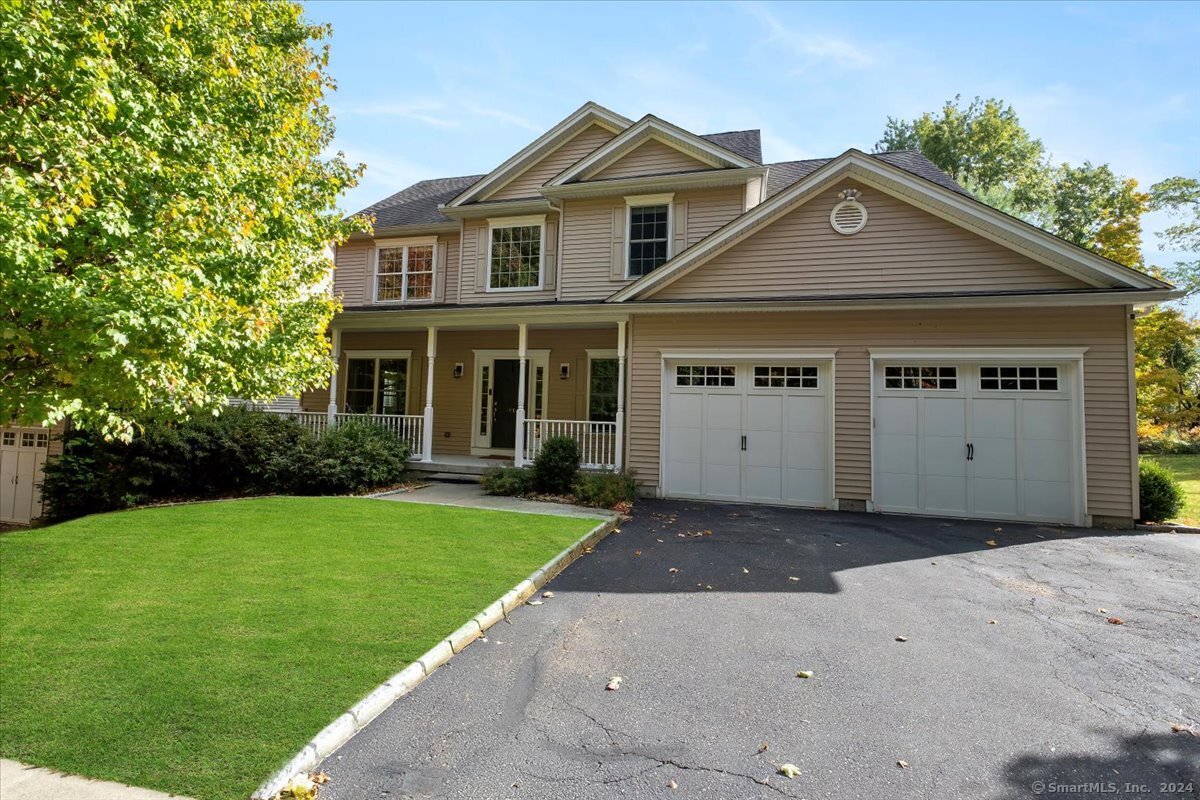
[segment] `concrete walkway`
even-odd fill
[[[599,509],[549,502],[534,501],[511,497],[492,496],[485,494],[478,483],[431,482],[428,486],[376,496],[380,500],[466,507],[493,510],[588,518],[600,520],[611,518],[612,513]]]
[[[0,800],[62,800],[67,797],[73,800],[167,800],[171,798],[187,799],[157,791],[133,787],[113,782],[94,780],[55,772],[44,768],[28,766],[8,759],[0,759]]]

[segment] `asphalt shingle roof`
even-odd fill
[[[366,208],[357,214],[375,214],[377,228],[445,223],[452,221],[438,210],[438,206],[448,202],[485,176],[471,175],[421,181]],[[875,158],[965,196],[971,195],[918,151],[894,151],[870,155]],[[768,164],[767,196],[772,197],[834,159],[825,158],[783,162]],[[758,129],[705,135],[701,137],[761,164],[761,141]]]
[[[948,175],[943,172],[918,150],[905,150],[868,154],[872,157],[965,196],[972,197],[969,193]],[[807,176],[834,159],[824,158],[768,164],[767,197],[773,196]]]
[[[374,214],[376,218],[376,227],[385,227],[443,223],[452,221],[438,210],[438,206],[448,202],[481,179],[483,174],[459,177],[432,179],[418,182],[362,210],[355,215]]]
[[[762,164],[761,135],[758,129],[705,134],[700,137],[746,158],[758,164]]]

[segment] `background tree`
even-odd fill
[[[32,424],[56,421],[69,414],[77,424],[122,437],[151,411],[215,408],[230,395],[258,398],[295,392],[322,379],[330,367],[325,332],[336,306],[321,285],[329,276],[327,245],[344,239],[352,227],[332,211],[341,192],[354,184],[362,169],[323,154],[334,134],[324,97],[334,85],[326,73],[327,49],[315,49],[328,30],[305,22],[297,3],[235,0],[73,0],[0,0],[0,347],[0,419]]]
[[[1054,174],[1051,194],[1047,205],[1041,212],[1045,227],[1060,237],[1124,265],[1140,269],[1145,266],[1141,250],[1141,216],[1150,208],[1150,195],[1138,191],[1136,180],[1115,175],[1107,164],[1095,166],[1085,161],[1082,166],[1061,165]]]
[[[875,151],[918,149],[935,164],[977,195],[988,195],[997,207],[1022,213],[1040,209],[1049,197],[1049,173],[1044,146],[1024,129],[1012,107],[997,99],[983,100],[977,97],[963,108],[960,95],[946,102],[938,115],[927,112],[911,121],[888,117],[882,138],[875,145]]]
[[[1197,351],[1197,339],[1200,329],[1177,308],[1157,308],[1138,318],[1135,343],[1135,363],[1139,424],[1139,434],[1157,438],[1169,432],[1184,435],[1200,424],[1200,402],[1197,397],[1197,368],[1200,364],[1200,355]]]
[[[1157,211],[1164,211],[1183,219],[1159,233],[1162,249],[1173,250],[1196,254],[1193,258],[1178,261],[1166,270],[1168,277],[1178,286],[1192,295],[1200,290],[1200,179],[1186,177],[1173,177],[1150,186],[1150,207]]]

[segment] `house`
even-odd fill
[[[1177,296],[1170,285],[1098,256],[984,205],[915,151],[869,154],[853,149],[828,159],[763,164],[758,130],[698,135],[649,114],[636,122],[589,102],[487,174],[421,181],[363,210],[376,218],[374,236],[356,235],[337,249],[334,288],[345,306],[331,325],[337,368],[328,386],[300,398],[312,422],[369,414],[412,442],[419,467],[444,471],[506,461],[529,462],[549,435],[578,439],[586,467],[633,470],[644,493],[661,496],[1054,523],[1129,526],[1138,513],[1132,325],[1137,309]]]

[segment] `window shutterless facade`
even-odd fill
[[[382,240],[377,243],[376,255],[375,302],[417,302],[433,300],[436,238],[408,240]]]
[[[545,216],[489,220],[489,249],[487,291],[508,291],[536,290],[542,287]]]
[[[348,356],[347,363],[345,398],[345,411],[349,413],[399,415],[406,414],[407,382],[409,359],[406,355],[395,357],[362,357]]]

